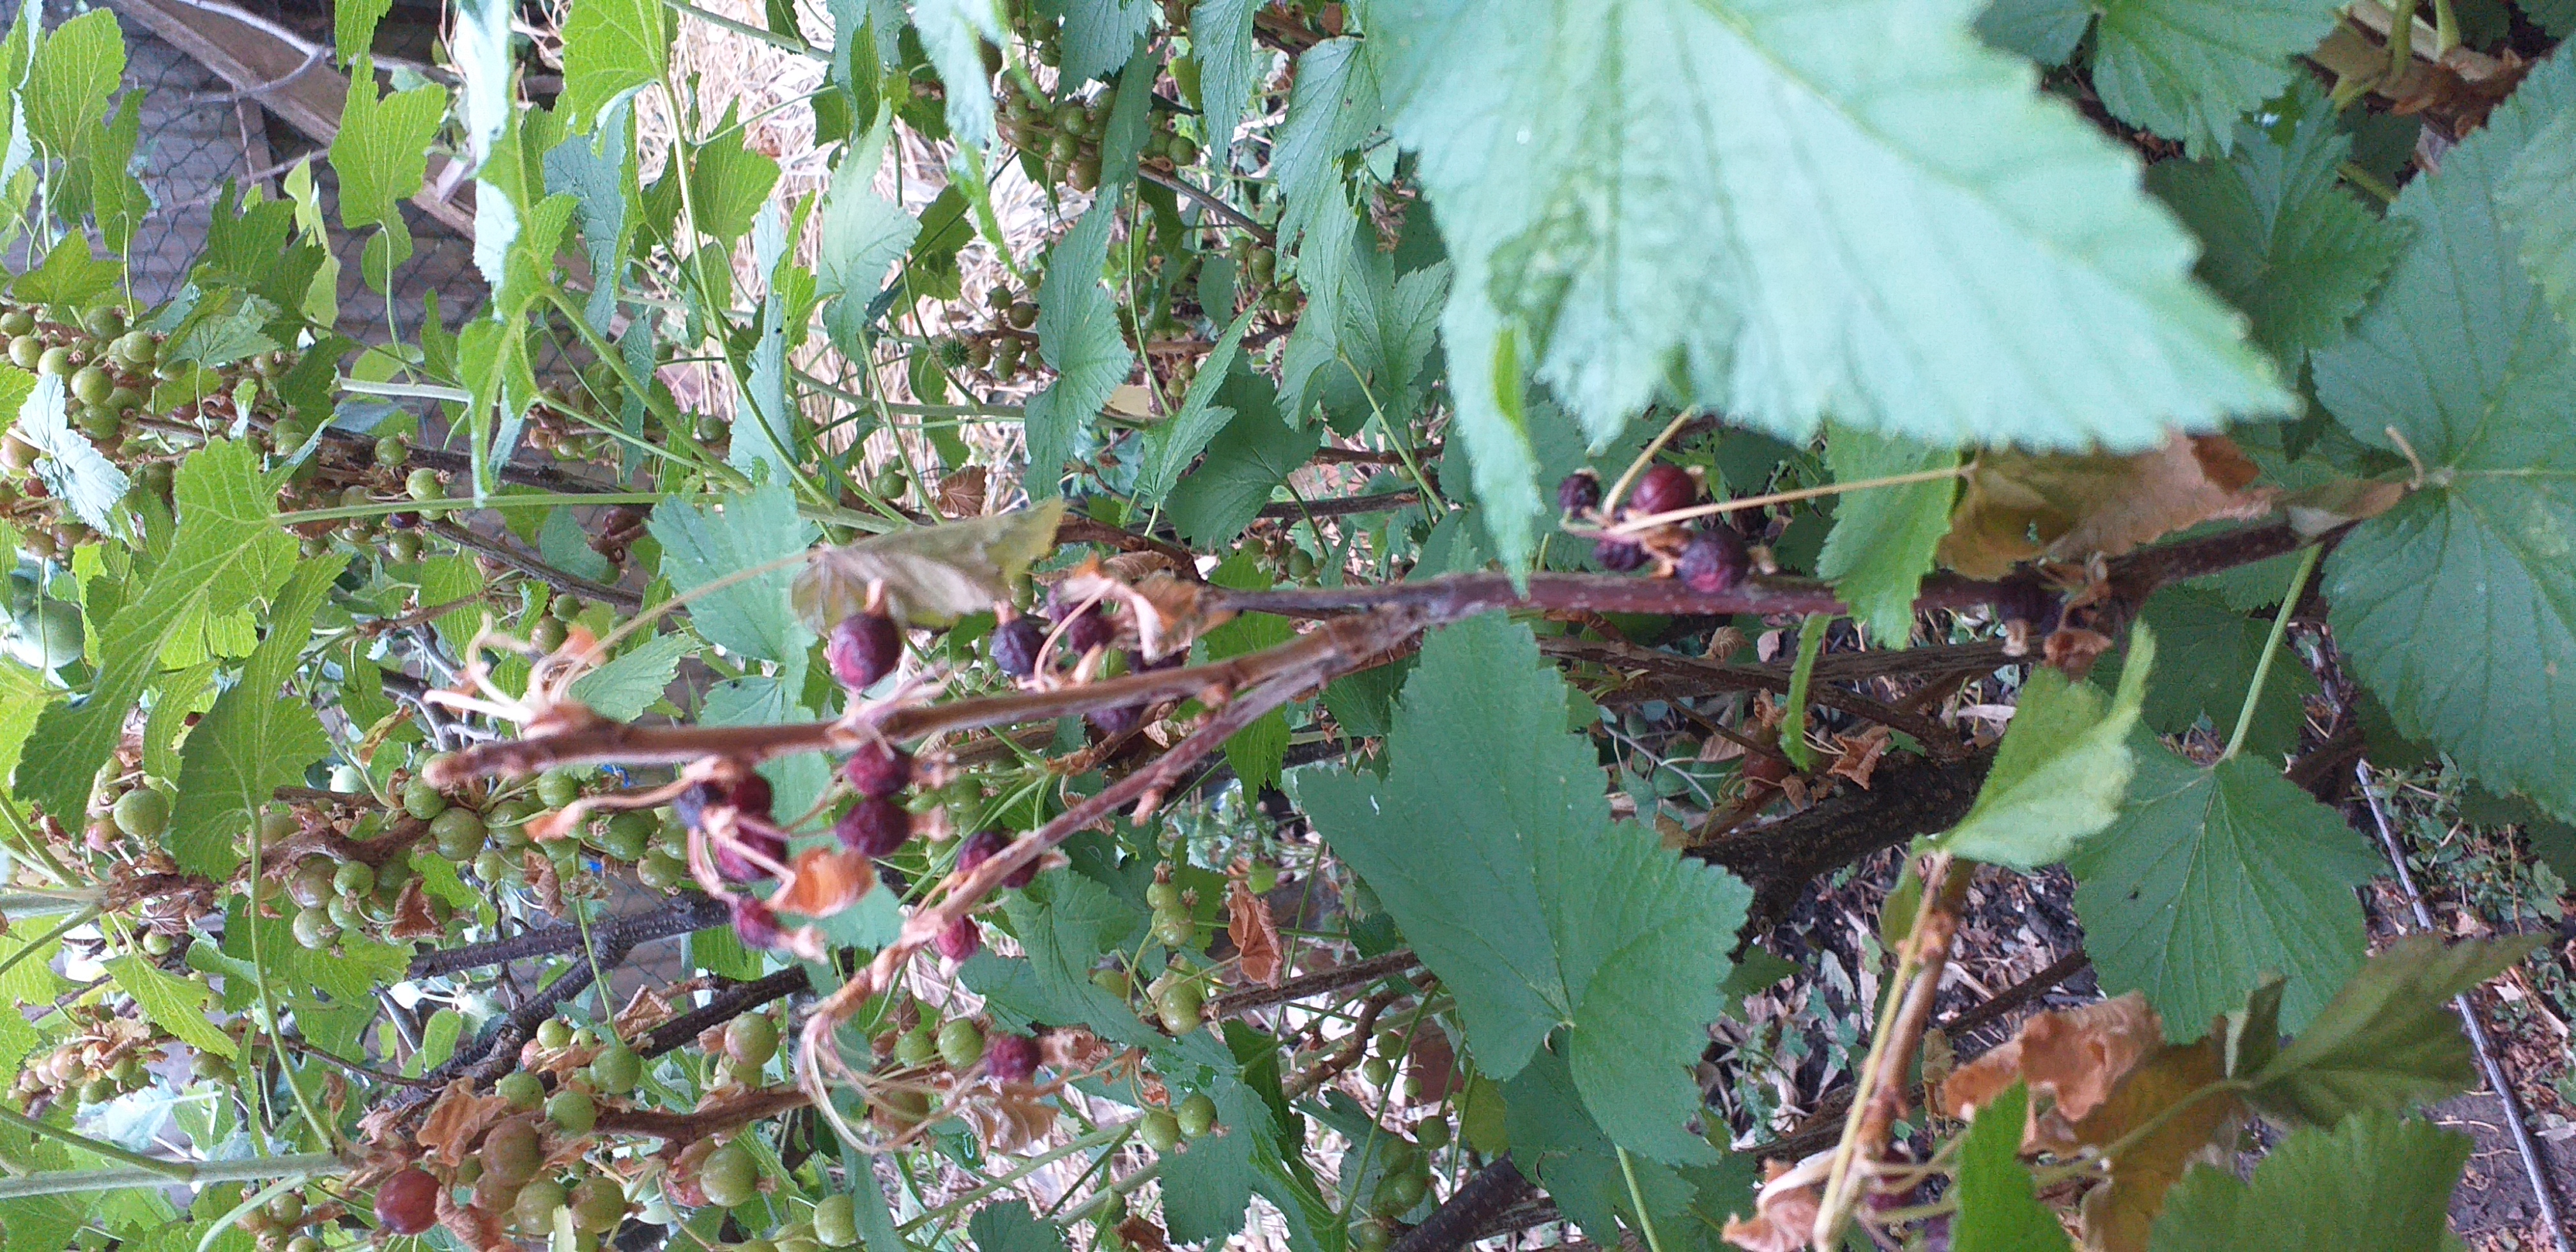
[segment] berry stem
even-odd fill
[[[1664,1252],[1653,1218],[1642,1194],[1631,1156],[1626,1148],[1614,1145],[1628,1192],[1639,1226],[1650,1252]]]
[[[2322,555],[2323,546],[2309,547],[2298,564],[2280,605],[2260,656],[2229,740],[2219,759],[2223,760],[2235,757],[2246,739],[2273,661],[2283,641],[2289,620],[2299,604],[2308,582]]]
[[[1599,506],[1601,517],[1615,517],[1617,508],[1636,479],[1653,461],[1663,448],[1699,415],[1697,407],[1693,406],[1682,411],[1658,433],[1627,467],[1606,493]]]
[[[1655,514],[1629,518],[1597,533],[1603,536],[1624,536],[1665,525],[1757,507],[1859,491],[1965,477],[1974,469],[1974,462],[1957,466],[1938,468],[1845,483],[1834,483],[1755,496],[1728,499]],[[1605,502],[1605,516],[1615,499]]]

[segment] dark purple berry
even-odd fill
[[[1563,514],[1579,514],[1598,506],[1602,498],[1602,485],[1597,475],[1589,469],[1582,469],[1564,478],[1558,486],[1556,499]]]
[[[1086,719],[1103,739],[1114,739],[1136,730],[1141,723],[1144,710],[1143,705],[1127,705],[1094,710],[1086,714]]]
[[[420,515],[416,512],[402,511],[389,514],[386,519],[388,527],[405,530],[416,528],[420,522]]]
[[[900,659],[903,645],[902,632],[889,616],[863,613],[844,618],[831,632],[825,655],[837,680],[853,693],[869,688],[890,673]]]
[[[673,801],[674,812],[686,829],[703,830],[705,809],[722,803],[722,793],[712,782],[698,782],[686,787]]]
[[[1143,652],[1131,649],[1126,654],[1128,672],[1132,674],[1161,671],[1180,667],[1186,664],[1188,658],[1186,650],[1176,650],[1168,653],[1159,661],[1147,662]]]
[[[1024,679],[1033,673],[1047,633],[1046,624],[1033,616],[1021,616],[999,625],[989,640],[990,654],[994,662],[1006,675]]]
[[[962,962],[973,956],[981,947],[980,928],[972,918],[961,917],[934,938],[934,946],[941,955],[952,961]]]
[[[1014,841],[1013,836],[995,829],[986,829],[969,836],[961,845],[957,862],[958,872],[970,873],[1009,847]],[[1032,860],[1015,871],[1000,884],[1006,888],[1026,887],[1034,878],[1037,871],[1036,861]]]
[[[1684,584],[1696,593],[1707,594],[1721,593],[1737,585],[1749,569],[1750,559],[1747,545],[1732,527],[1719,525],[1701,531],[1693,536],[1677,561],[1677,573]]]
[[[1608,571],[1622,573],[1634,571],[1645,564],[1647,557],[1644,549],[1640,544],[1614,539],[1603,539],[1596,542],[1594,560]]]
[[[774,795],[772,787],[766,778],[754,772],[745,772],[731,787],[728,799],[742,816],[768,822],[773,816]]]
[[[1115,628],[1097,607],[1085,607],[1063,624],[1062,637],[1066,650],[1070,655],[1078,657],[1100,647],[1105,647],[1115,637]]]
[[[409,1236],[423,1233],[436,1223],[436,1207],[441,1189],[435,1177],[416,1166],[397,1171],[379,1185],[374,1202],[375,1212],[381,1225],[396,1235]]]
[[[718,870],[729,882],[748,883],[768,877],[772,871],[752,859],[744,849],[777,863],[786,863],[788,846],[784,838],[771,834],[738,829],[733,843],[719,842],[712,844],[713,859]]]
[[[782,930],[776,914],[765,904],[745,896],[737,896],[732,903],[732,924],[743,946],[754,951],[771,949],[780,946]]]
[[[871,858],[888,856],[901,847],[911,834],[911,814],[900,805],[885,797],[864,798],[835,823],[834,832],[842,844],[852,851]]]
[[[1698,495],[1698,483],[1681,467],[1668,464],[1657,464],[1648,468],[1636,481],[1627,500],[1627,512],[1631,515],[1659,514],[1689,507]]]
[[[1040,1061],[1037,1042],[1032,1037],[1006,1032],[997,1031],[987,1037],[984,1061],[989,1074],[1003,1082],[1025,1083],[1033,1079]]]
[[[859,795],[874,798],[890,797],[899,793],[911,781],[913,761],[909,753],[882,742],[863,744],[843,766],[844,777]]]

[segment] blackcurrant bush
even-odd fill
[[[901,657],[903,646],[902,632],[889,616],[863,613],[845,618],[833,628],[826,647],[826,657],[838,682],[853,693],[865,690],[892,672]]]
[[[728,1208],[745,1203],[758,1194],[759,1173],[757,1164],[749,1151],[738,1144],[728,1144],[710,1153],[700,1166],[697,1180],[699,1189],[711,1205]]]

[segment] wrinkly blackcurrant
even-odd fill
[[[962,962],[973,956],[981,947],[980,928],[973,919],[961,917],[935,937],[934,946],[941,955],[952,961]]]
[[[987,1072],[1003,1082],[1027,1082],[1033,1079],[1040,1062],[1038,1046],[1035,1040],[1028,1036],[999,1031],[988,1039],[984,1056]]]
[[[1655,464],[1642,473],[1633,486],[1626,503],[1626,512],[1632,515],[1658,514],[1689,507],[1698,495],[1698,484],[1685,469],[1669,464]]]
[[[1686,586],[1702,595],[1725,592],[1741,581],[1750,567],[1750,556],[1744,541],[1733,528],[1720,524],[1694,534],[1677,562],[1677,574]]]
[[[826,657],[837,680],[854,694],[871,686],[891,672],[901,658],[903,643],[901,630],[889,616],[863,613],[844,618],[832,631],[826,647]]]
[[[834,834],[846,848],[861,855],[873,858],[892,855],[911,835],[911,813],[887,797],[864,797],[835,823]]]
[[[990,653],[997,667],[1011,677],[1026,678],[1034,672],[1038,656],[1047,633],[1046,623],[1034,617],[1021,616],[999,625],[989,641]]]
[[[843,766],[843,775],[854,790],[863,797],[884,798],[896,795],[911,781],[912,759],[909,754],[889,744],[876,742],[862,745]]]
[[[969,836],[960,847],[957,862],[958,872],[971,872],[1010,846],[1014,837],[997,829],[986,829]],[[1001,885],[1010,888],[1026,887],[1033,880],[1037,871],[1036,861],[1032,860],[1004,879]]]
[[[1596,562],[1609,572],[1626,573],[1640,568],[1646,562],[1646,552],[1640,544],[1607,538],[1595,542],[1594,557]]]
[[[1558,485],[1556,497],[1561,513],[1578,514],[1598,506],[1602,498],[1602,485],[1597,475],[1588,468],[1579,470],[1563,479]]]

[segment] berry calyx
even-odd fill
[[[843,775],[855,792],[864,797],[881,798],[895,796],[911,781],[913,762],[910,754],[889,744],[875,742],[862,745],[843,766]]]
[[[860,612],[844,619],[833,628],[826,647],[826,658],[837,680],[852,693],[865,690],[892,672],[902,655],[902,631],[889,616]]]
[[[986,1045],[984,1059],[988,1073],[1003,1082],[1025,1083],[1033,1079],[1040,1062],[1038,1044],[1032,1037],[1001,1031],[990,1037]]]
[[[910,838],[912,815],[899,804],[888,798],[871,797],[863,799],[835,823],[834,834],[849,851],[872,858],[891,855]]]
[[[1717,594],[1730,589],[1739,583],[1750,568],[1749,550],[1743,540],[1731,526],[1717,525],[1700,531],[1692,537],[1676,564],[1677,575],[1692,591],[1704,594]]]
[[[990,638],[988,645],[994,663],[1005,674],[1015,678],[1026,678],[1034,673],[1038,656],[1047,634],[1045,625],[1035,617],[1021,616],[999,625]]]
[[[396,1235],[409,1236],[423,1233],[436,1223],[436,1208],[440,1187],[436,1179],[424,1170],[412,1167],[396,1172],[379,1185],[374,1202],[375,1215],[382,1226]]]

